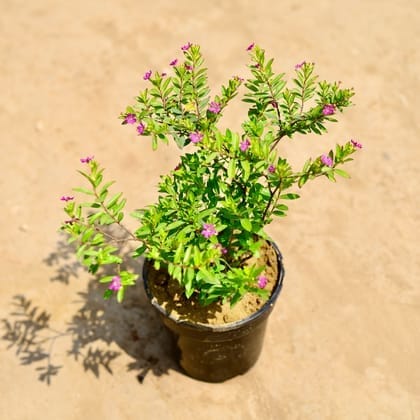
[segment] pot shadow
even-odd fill
[[[2,339],[8,341],[8,348],[14,350],[22,365],[34,365],[40,381],[50,384],[53,376],[57,375],[64,365],[54,363],[52,355],[57,353],[54,348],[57,340],[65,340],[66,354],[82,365],[86,372],[92,372],[98,379],[102,371],[112,374],[112,362],[124,352],[133,359],[127,366],[127,370],[135,372],[140,384],[150,372],[157,376],[167,374],[170,369],[180,371],[174,357],[175,347],[171,336],[162,323],[157,313],[147,299],[142,282],[141,276],[135,285],[127,289],[124,300],[120,305],[115,299],[104,300],[103,296],[106,286],[94,279],[88,282],[86,291],[79,292],[77,300],[81,307],[71,318],[64,330],[57,330],[52,325],[53,315],[46,310],[38,307],[23,295],[17,295],[12,298],[12,309],[8,318],[2,320],[4,333]],[[71,278],[77,278],[82,266],[71,259],[74,254],[72,247],[63,241],[58,241],[56,250],[43,261],[48,265],[56,267],[56,273],[50,280],[68,284]],[[144,260],[130,260],[128,269],[141,273]],[[108,274],[102,271],[97,277]],[[116,345],[121,351],[115,350]]]

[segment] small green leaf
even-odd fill
[[[230,163],[229,161],[228,172],[228,176],[230,179],[234,179],[236,170],[236,163],[235,159],[231,159]]]
[[[195,275],[195,271],[193,268],[189,267],[186,272],[186,281],[184,285],[185,287],[185,293],[187,298],[190,298],[194,292],[194,287],[193,287]]]
[[[119,194],[114,195],[112,199],[106,204],[107,209],[111,209],[114,204],[116,204],[119,199],[122,195],[122,193],[117,193]]]
[[[118,290],[117,295],[117,300],[120,304],[123,301],[125,292],[125,287],[123,286]]]
[[[75,187],[77,188],[73,188],[73,191],[80,192],[88,195],[92,195],[93,196],[94,194],[95,193],[85,188],[79,187]]]
[[[250,219],[241,219],[240,222],[242,226],[246,231],[251,232],[252,230],[252,223],[248,220]]]
[[[241,165],[243,169],[244,173],[243,177],[244,181],[247,181],[250,175],[250,163],[246,160],[241,160]]]
[[[110,299],[112,297],[113,293],[111,290],[107,289],[108,290],[105,290],[103,297],[106,300]]]
[[[189,262],[192,250],[192,245],[189,245],[185,251],[183,260],[183,264],[188,264]]]
[[[345,171],[341,169],[335,168],[334,170],[334,174],[337,174],[345,178],[350,178],[350,175]]]
[[[286,193],[288,194],[283,194],[278,198],[288,200],[292,200],[300,198],[300,196],[299,194],[291,193]]]
[[[143,255],[147,249],[146,245],[142,245],[134,251],[132,255],[134,257],[132,258],[137,258]]]

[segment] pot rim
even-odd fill
[[[276,284],[269,299],[265,303],[259,310],[240,320],[220,325],[210,325],[199,323],[194,323],[174,317],[173,315],[169,313],[160,305],[156,301],[149,287],[147,280],[148,264],[144,263],[143,266],[143,282],[146,293],[152,305],[165,317],[178,324],[195,330],[219,332],[225,332],[235,330],[241,328],[246,324],[258,319],[266,313],[268,314],[271,310],[275,302],[279,295],[283,285],[283,280],[285,272],[283,264],[283,257],[278,247],[275,242],[270,240],[268,241],[275,251],[277,259],[278,269],[278,276]]]

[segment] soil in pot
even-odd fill
[[[177,280],[172,279],[165,270],[155,270],[150,262],[145,261],[145,264],[149,264],[148,269],[148,285],[156,303],[163,307],[172,318],[197,324],[210,325],[221,325],[234,322],[243,319],[259,310],[267,300],[253,293],[248,293],[237,303],[232,307],[228,302],[224,303],[216,302],[204,307],[200,306],[198,300],[193,298],[187,299]],[[270,296],[278,277],[278,264],[276,252],[270,244],[266,243],[261,248],[259,259],[251,259],[246,263],[266,266],[265,270],[262,274],[267,277],[268,281],[265,288]]]

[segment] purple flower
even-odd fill
[[[254,48],[255,44],[254,42],[249,45],[248,46],[246,49],[246,51],[250,51]]]
[[[191,65],[185,64],[185,69],[188,71],[192,71],[193,69],[193,67]]]
[[[166,72],[162,72],[161,75],[161,77],[164,77],[168,74]]]
[[[351,143],[353,146],[354,147],[360,149],[363,147],[362,144],[352,139],[351,138]]]
[[[332,167],[333,165],[333,161],[331,157],[325,154],[321,156],[321,162],[325,165],[329,167]]]
[[[271,103],[271,105],[274,107],[272,108],[278,109],[279,105],[278,105],[277,101],[273,100]]]
[[[296,69],[294,70],[298,70],[302,68],[306,63],[306,61],[302,61],[301,63],[296,64],[294,68]]]
[[[145,125],[141,122],[140,122],[136,129],[138,134],[138,135],[142,135],[144,133],[145,129]]]
[[[72,200],[75,198],[72,196],[63,196],[59,199],[62,201],[63,201],[67,202]]]
[[[275,166],[271,164],[270,164],[268,168],[268,172],[270,173],[274,173],[276,170]]]
[[[267,276],[266,278],[264,275],[261,275],[259,276],[258,277],[258,281],[257,283],[259,288],[264,289],[268,282]]]
[[[335,110],[335,106],[331,104],[327,104],[326,106],[325,104],[322,110],[322,114],[325,116],[331,115],[334,114]]]
[[[201,233],[206,239],[208,239],[212,236],[217,235],[217,232],[215,228],[214,224],[203,223],[203,229]]]
[[[81,158],[80,161],[82,163],[88,163],[94,159],[94,156],[89,156],[85,158]]]
[[[120,290],[122,286],[121,281],[120,275],[119,277],[118,275],[113,277],[110,284],[108,288],[109,290],[116,291]]]
[[[186,51],[192,46],[191,42],[188,42],[188,43],[182,46],[181,49],[182,51]]]
[[[240,143],[240,149],[243,153],[244,152],[250,147],[251,143],[249,139],[246,139]]]
[[[191,141],[191,142],[195,144],[200,142],[203,138],[203,134],[199,132],[194,132],[190,133],[189,137]]]
[[[244,78],[241,77],[237,75],[236,75],[232,77],[234,78],[233,79],[237,81],[242,82],[244,81]]]
[[[152,74],[152,71],[150,70],[146,72],[143,77],[144,80],[149,80]]]
[[[176,59],[172,60],[169,64],[171,66],[176,66],[176,65],[178,61],[178,59]]]
[[[212,101],[209,105],[208,111],[212,113],[217,114],[219,113],[221,109],[221,105],[219,103]]]
[[[132,124],[136,123],[136,118],[135,114],[129,113],[131,114],[127,114],[124,119],[123,124]]]

